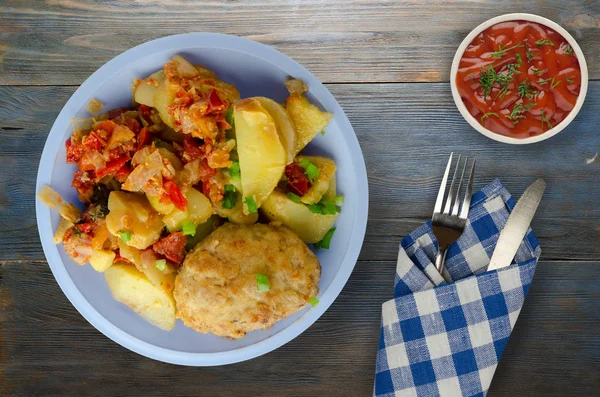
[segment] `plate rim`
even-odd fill
[[[224,34],[195,32],[168,36],[146,42],[125,51],[110,60],[89,76],[70,97],[56,118],[46,139],[40,160],[36,181],[36,195],[42,185],[50,183],[53,169],[57,159],[59,146],[65,133],[65,119],[78,111],[90,92],[97,90],[106,80],[137,59],[166,51],[180,51],[193,48],[226,48],[251,55],[278,66],[282,64],[290,65],[306,75],[301,78],[310,78],[310,92],[318,98],[327,98],[335,107],[327,110],[341,117],[337,122],[351,156],[355,178],[356,190],[353,227],[348,246],[339,268],[325,293],[321,296],[319,305],[308,311],[293,323],[279,332],[251,345],[223,352],[209,353],[182,352],[153,345],[125,332],[99,313],[83,295],[70,276],[51,238],[54,232],[50,220],[50,209],[35,199],[38,231],[45,256],[55,279],[64,294],[79,313],[95,328],[110,339],[129,350],[149,358],[167,363],[190,366],[211,366],[237,363],[263,355],[278,348],[296,338],[319,319],[339,295],[346,284],[357,262],[364,240],[368,216],[368,182],[365,162],[356,134],[347,116],[335,98],[317,77],[293,59],[269,46],[243,37]]]

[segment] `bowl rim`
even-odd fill
[[[167,51],[178,51],[205,48],[225,48],[254,56],[285,69],[294,68],[310,77],[310,91],[316,98],[324,98],[335,106],[326,110],[340,116],[336,121],[350,153],[356,184],[354,218],[349,243],[339,268],[327,289],[321,292],[319,305],[307,311],[293,323],[275,334],[251,345],[226,351],[213,353],[192,353],[163,348],[141,340],[122,330],[98,312],[79,290],[70,276],[56,246],[52,241],[53,233],[49,208],[36,199],[36,216],[42,248],[52,272],[61,289],[71,303],[87,321],[107,337],[124,347],[141,355],[163,362],[191,366],[211,366],[229,364],[252,359],[276,349],[300,335],[322,315],[339,295],[353,271],[364,241],[368,214],[368,183],[365,162],[357,137],[343,109],[323,84],[309,71],[293,59],[269,46],[241,37],[223,34],[196,32],[162,37],[136,46],[118,55],[96,70],[71,96],[57,117],[46,140],[39,165],[36,182],[36,194],[44,184],[51,184],[53,166],[57,160],[58,148],[68,130],[69,120],[107,79],[144,57]]]
[[[584,54],[576,41],[568,31],[554,21],[535,14],[523,13],[510,13],[497,16],[482,23],[473,29],[463,40],[456,51],[452,64],[450,74],[450,80],[452,95],[455,103],[463,118],[475,129],[482,134],[491,139],[504,143],[521,145],[539,142],[550,138],[556,135],[570,124],[579,112],[584,102],[587,93],[588,85],[588,69]],[[463,102],[456,84],[456,77],[460,61],[468,45],[484,30],[498,23],[517,20],[522,20],[539,23],[554,30],[562,36],[571,46],[574,51],[580,66],[581,78],[581,84],[580,91],[575,106],[564,120],[554,127],[539,135],[525,138],[520,138],[508,137],[494,132],[481,125],[469,112]]]

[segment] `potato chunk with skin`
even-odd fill
[[[283,174],[287,158],[285,150],[280,140],[274,120],[256,99],[250,98],[242,101],[235,105],[234,110],[237,143],[241,175],[242,201],[253,196],[258,208],[276,186]],[[244,213],[248,214],[248,210],[244,204]]]
[[[131,235],[131,239],[126,243],[131,246],[140,249],[145,249],[159,239],[164,226],[160,216],[151,206],[145,196],[133,193],[129,193],[121,191],[114,191],[110,193],[108,203],[109,213],[106,217],[106,224],[109,231],[112,235],[119,237],[121,232],[129,231]]]
[[[286,164],[290,164],[294,159],[296,152],[296,135],[292,121],[284,107],[278,103],[269,98],[263,97],[256,97],[256,99],[274,119],[280,139],[286,151],[287,159]]]
[[[326,127],[333,116],[331,113],[321,111],[318,107],[309,103],[308,99],[303,94],[291,94],[286,101],[286,109],[291,118],[295,128],[297,136],[296,147],[295,154],[299,152],[321,131]]]
[[[158,270],[155,265],[156,257],[155,253],[150,249],[143,251],[137,249],[129,246],[121,241],[119,241],[119,247],[120,255],[134,264],[137,269],[145,275],[152,284],[166,292],[170,292],[173,288],[174,284],[175,275],[166,271],[165,272]]]
[[[261,208],[261,212],[268,220],[280,222],[288,227],[293,231],[306,243],[314,243],[320,241],[333,225],[338,215],[325,215],[313,213],[309,210],[307,206],[301,203],[296,203],[291,200],[281,191],[276,188],[264,202]]]
[[[331,200],[335,199],[335,180],[336,166],[334,161],[325,157],[317,156],[298,156],[297,160],[300,161],[305,159],[316,165],[319,169],[319,175],[307,192],[301,198],[302,203],[313,204],[318,203],[322,199]],[[330,187],[333,182],[333,197],[330,197]]]
[[[145,275],[140,272],[132,265],[118,263],[108,268],[104,273],[107,284],[115,300],[125,304],[145,319],[154,325],[164,330],[169,330],[173,328],[176,322],[175,311],[175,302],[171,292],[167,292],[157,287],[151,283]]]
[[[163,217],[163,221],[170,232],[173,232],[181,230],[183,222],[190,221],[197,225],[203,223],[212,215],[212,205],[209,199],[200,192],[193,188],[189,188],[185,194],[188,204],[186,211],[182,211],[176,208],[172,210],[169,214]]]
[[[113,251],[103,250],[94,250],[89,260],[90,264],[96,271],[100,272],[104,272],[112,265],[116,255]]]

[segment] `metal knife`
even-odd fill
[[[542,179],[536,179],[526,190],[516,204],[500,234],[499,238],[488,267],[488,271],[502,268],[510,265],[528,229],[542,197],[546,187],[546,182]]]

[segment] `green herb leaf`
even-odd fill
[[[547,84],[552,80],[549,78],[547,79],[539,79],[538,82],[539,85],[543,85]]]
[[[130,241],[131,239],[131,232],[129,231],[121,231],[120,233],[120,237],[122,241],[122,242],[126,243]]]
[[[270,288],[270,284],[269,279],[266,275],[262,274],[256,274],[257,290],[262,293],[269,292]]]
[[[523,46],[523,43],[519,43],[515,45],[507,48],[500,44],[497,51],[491,53],[491,56],[496,58],[500,58],[506,54],[509,51]]]
[[[515,104],[512,111],[510,115],[506,116],[508,119],[512,120],[515,125],[520,121],[518,120],[525,118],[524,113],[536,105],[535,103],[531,103],[527,105],[523,106],[524,105],[520,102],[516,104]]]
[[[331,240],[336,228],[334,227],[335,228],[331,228],[319,242],[313,243],[313,247],[317,249],[323,248],[324,249],[329,249]]]
[[[301,200],[300,196],[297,195],[291,192],[288,192],[287,195],[288,198],[292,201],[298,204],[301,204]]]
[[[241,176],[240,167],[240,165],[239,161],[232,161],[232,165],[229,169],[229,173],[232,179],[235,180],[239,181]]]
[[[335,201],[336,205],[341,206],[344,204],[344,196],[339,195],[341,196],[335,196]]]
[[[186,222],[182,223],[182,231],[183,235],[190,236],[194,236],[196,233],[196,228],[195,224],[191,221],[184,221]]]
[[[532,89],[532,87],[529,81],[525,79],[518,87],[518,96],[522,98],[532,99],[534,97],[539,93],[537,90]]]
[[[165,271],[166,269],[166,260],[164,259],[158,259],[157,261],[156,259],[154,266],[160,271]]]
[[[325,130],[324,129],[320,131],[321,136],[322,135],[325,135]]]
[[[553,127],[553,126],[549,120],[546,116],[544,111],[542,111],[541,114],[542,130],[544,127],[544,122],[548,127],[548,129],[552,129]]]
[[[489,112],[487,113],[486,113],[480,118],[481,124],[484,124],[484,121],[488,118],[492,116],[499,117],[499,115],[495,112]]]
[[[526,55],[528,62],[531,62],[536,57],[530,50],[528,46],[526,46]]]
[[[257,212],[258,208],[257,209],[257,204],[255,199],[254,196],[249,196],[245,198],[244,202],[246,205],[249,213],[252,213]]]
[[[566,77],[566,81],[568,84],[572,84],[573,83],[573,79],[570,77]]]
[[[563,44],[561,47],[561,48],[566,55],[572,55],[573,51],[572,47],[568,44]]]
[[[539,75],[547,72],[547,69],[541,70],[538,69],[534,67],[532,67],[532,72],[537,75],[539,76]]]
[[[553,46],[555,45],[550,39],[546,38],[545,39],[539,40],[535,42],[536,45],[541,47],[545,45]]]
[[[315,297],[314,296],[309,298],[308,303],[311,304],[312,307],[316,307],[319,303],[319,300]]]
[[[559,80],[555,82],[555,78],[553,76],[550,86],[551,90],[552,89],[559,85],[561,82],[561,80]]]

